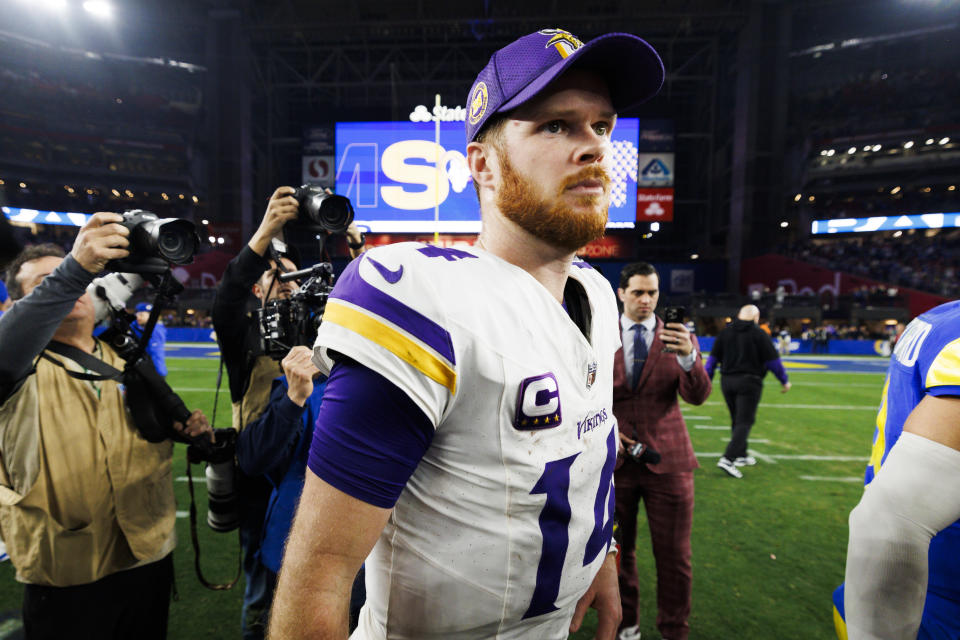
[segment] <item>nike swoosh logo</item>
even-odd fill
[[[377,270],[386,281],[391,284],[394,284],[400,280],[403,274],[403,266],[401,265],[395,270],[391,270],[369,257],[367,259]]]

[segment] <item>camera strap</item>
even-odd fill
[[[119,370],[90,354],[76,347],[52,340],[41,353],[41,357],[63,368],[67,374],[76,379],[93,382],[111,380],[122,380],[123,373]],[[48,351],[67,357],[93,373],[83,373],[71,370],[60,360],[50,357],[46,352]]]

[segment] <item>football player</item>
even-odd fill
[[[663,66],[653,48],[629,34],[607,34],[585,44],[565,30],[545,29],[526,36],[496,52],[474,83],[468,98],[467,158],[479,199],[483,228],[476,248],[458,251],[411,242],[374,249],[346,269],[329,299],[315,349],[315,363],[330,374],[312,445],[305,487],[283,562],[271,624],[272,638],[345,638],[350,581],[366,557],[368,597],[354,639],[566,638],[591,605],[599,611],[598,638],[613,639],[621,616],[612,538],[617,427],[611,408],[613,357],[619,345],[618,314],[610,283],[575,256],[576,249],[604,233],[610,194],[611,133],[619,111],[652,97],[663,82]]]
[[[892,355],[878,416],[873,448],[865,479],[867,485],[859,503],[851,513],[845,582],[834,594],[836,629],[841,640],[918,638],[924,640],[960,637],[960,396],[960,300],[941,305],[913,320],[899,339]]]

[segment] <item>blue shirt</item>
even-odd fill
[[[150,356],[158,373],[162,376],[166,376],[168,371],[165,362],[165,354],[166,332],[165,328],[159,321],[155,326],[147,347],[147,352]],[[144,327],[140,326],[137,321],[133,321],[131,327],[138,338],[142,336]]]
[[[303,487],[314,427],[326,384],[326,379],[322,377],[315,381],[313,391],[302,408],[287,397],[288,385],[285,375],[274,380],[272,393],[266,409],[257,420],[247,425],[239,435],[236,452],[239,465],[248,476],[265,475],[273,487],[268,503],[258,554],[262,564],[275,573],[279,572],[284,548]]]

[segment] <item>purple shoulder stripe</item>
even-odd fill
[[[583,269],[592,269],[592,267],[588,262],[582,261],[574,261],[572,264],[577,267]]]
[[[429,346],[452,364],[455,364],[455,355],[450,334],[440,325],[413,309],[368,283],[358,273],[359,265],[364,258],[359,258],[352,261],[343,272],[330,295],[330,299],[340,299],[369,311],[387,320]]]

